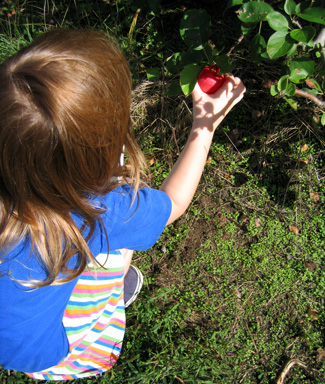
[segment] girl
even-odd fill
[[[193,93],[193,126],[186,146],[160,190],[151,189],[142,185],[140,179],[144,161],[130,129],[131,78],[127,63],[118,47],[101,33],[88,30],[59,30],[45,33],[0,66],[0,229],[1,255],[0,274],[0,363],[4,368],[25,372],[33,378],[59,380],[74,379],[102,373],[111,368],[117,360],[121,349],[125,326],[125,308],[124,285],[128,290],[128,303],[133,300],[141,283],[141,276],[135,268],[128,270],[133,250],[146,250],[154,244],[165,227],[183,214],[192,199],[201,176],[215,129],[234,105],[243,97],[245,89],[240,79],[229,75],[222,88],[214,95],[205,95],[197,85]],[[119,161],[123,146],[128,154],[130,166],[122,167]]]

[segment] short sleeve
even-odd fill
[[[94,236],[101,239],[100,249],[96,249],[96,253],[102,253],[124,248],[141,251],[146,250],[153,246],[161,234],[170,216],[172,206],[169,196],[163,191],[152,189],[147,187],[139,190],[136,195],[132,187],[125,185],[112,191],[104,197],[97,198],[95,202],[105,208],[105,212],[102,216],[102,223],[97,226]],[[107,244],[105,230],[106,232],[109,244]],[[99,242],[94,239],[94,245]],[[91,250],[95,253],[92,246],[90,245]]]

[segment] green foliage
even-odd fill
[[[324,8],[320,8],[315,7],[311,8],[308,8],[297,14],[301,19],[306,20],[310,22],[316,23],[320,24],[325,25],[325,10]]]
[[[209,35],[211,23],[210,17],[206,11],[202,9],[188,10],[184,15],[180,25],[180,34],[185,44],[190,48],[185,54],[179,54],[178,58],[184,58],[178,64],[178,68],[182,70],[180,77],[180,85],[183,92],[186,96],[191,93],[197,81],[198,75],[205,65],[210,64],[218,65],[221,69],[221,74],[223,73],[230,72],[234,67],[234,63],[232,63],[228,56],[219,54],[222,52],[222,48],[212,50],[209,40]]]
[[[308,92],[316,96],[324,94],[325,88],[321,85],[324,78],[319,69],[323,65],[320,59],[322,49],[320,45],[316,45],[313,40],[316,35],[315,25],[325,25],[325,9],[318,7],[317,2],[305,2],[296,4],[294,0],[287,0],[276,9],[262,1],[229,2],[228,6],[242,5],[238,11],[238,18],[242,23],[242,30],[246,38],[251,38],[250,53],[251,59],[257,63],[279,61],[282,65],[282,73],[286,74],[280,78],[278,86],[271,86],[270,91],[272,96],[296,96],[298,91],[297,85],[303,84],[305,86],[302,90],[308,94],[299,93],[300,96],[309,97]],[[252,37],[248,37],[258,27],[258,33]],[[316,79],[314,79],[314,68],[317,68]],[[308,61],[308,71],[303,64]],[[291,98],[288,103],[296,108],[296,103],[292,105]],[[320,99],[318,104],[322,105]]]
[[[197,64],[188,64],[184,69],[181,74],[180,78],[180,82],[181,88],[183,92],[185,95],[189,95],[194,88],[197,81],[198,76],[202,69],[202,67]]]
[[[238,17],[242,22],[247,23],[251,23],[253,24],[258,23],[265,19],[268,15],[270,13],[274,10],[273,9],[269,4],[262,2],[255,1],[251,1],[249,2],[244,4],[240,9],[238,13],[239,15]]]
[[[175,52],[167,58],[164,64],[164,75],[171,77],[179,76],[179,86],[172,81],[166,94],[170,96],[177,95],[182,91],[186,96],[191,93],[196,83],[199,74],[205,65],[210,64],[218,65],[221,69],[221,73],[231,72],[236,64],[228,56],[222,53],[224,47],[217,47],[209,40],[211,27],[211,19],[207,11],[200,9],[190,9],[184,13],[179,26],[179,32],[184,45],[184,50],[179,52]],[[156,79],[151,74],[156,69],[149,68],[147,71],[147,76],[149,80]]]
[[[186,12],[181,22],[180,29],[180,34],[183,40],[187,46],[195,50],[202,50],[208,39],[209,35],[209,30],[211,22],[210,18],[207,12],[201,9],[196,10],[190,10]]]

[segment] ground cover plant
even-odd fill
[[[21,1],[0,1],[0,60],[27,44],[39,33],[53,27],[85,27],[102,29],[116,36],[127,55],[134,79],[134,95],[132,109],[134,129],[148,162],[151,186],[159,186],[168,173],[184,144],[191,125],[191,101],[179,88],[180,67],[174,72],[169,64],[172,56],[187,49],[179,30],[186,11],[202,9],[209,14],[211,21],[208,37],[211,53],[228,54],[229,61],[237,63],[232,71],[243,80],[247,88],[245,98],[228,116],[216,134],[199,188],[187,213],[165,231],[155,246],[147,252],[136,253],[134,261],[146,278],[140,298],[127,311],[127,329],[121,357],[115,367],[103,376],[73,381],[74,384],[145,383],[217,383],[267,384],[272,383],[323,383],[325,379],[324,306],[325,188],[323,107],[306,98],[296,98],[297,109],[285,100],[293,96],[281,94],[271,95],[269,87],[283,76],[291,76],[281,72],[287,58],[257,62],[251,56],[252,41],[249,36],[242,37],[242,23],[236,12],[243,4],[232,1],[231,7],[224,1],[165,1],[124,0],[116,1]],[[21,373],[0,370],[1,384],[37,383]],[[323,101],[321,62],[314,51],[307,54],[316,64],[313,76],[319,87],[317,97]],[[284,2],[271,2],[273,7],[279,6],[278,12],[285,15]],[[274,31],[263,23],[263,33],[272,35]]]

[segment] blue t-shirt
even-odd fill
[[[6,274],[0,278],[0,363],[4,369],[12,369],[25,372],[36,372],[56,365],[68,352],[68,342],[62,322],[63,314],[72,292],[77,282],[78,278],[68,283],[43,287],[36,289],[30,289],[15,282]],[[171,209],[171,202],[169,198],[164,192],[148,188],[140,189],[132,206],[133,189],[128,186],[124,186],[115,189],[105,196],[94,199],[96,205],[105,207],[106,211],[102,216],[109,242],[107,245],[104,229],[101,224],[97,222],[94,234],[88,243],[90,250],[95,256],[99,254],[124,248],[135,250],[146,250],[154,244],[163,230],[170,215]],[[43,280],[46,275],[35,256],[30,255],[30,239],[26,239],[5,256],[6,261],[0,264],[0,274],[9,272],[14,279],[26,280],[33,279]],[[72,215],[77,224],[83,223],[79,216]]]

